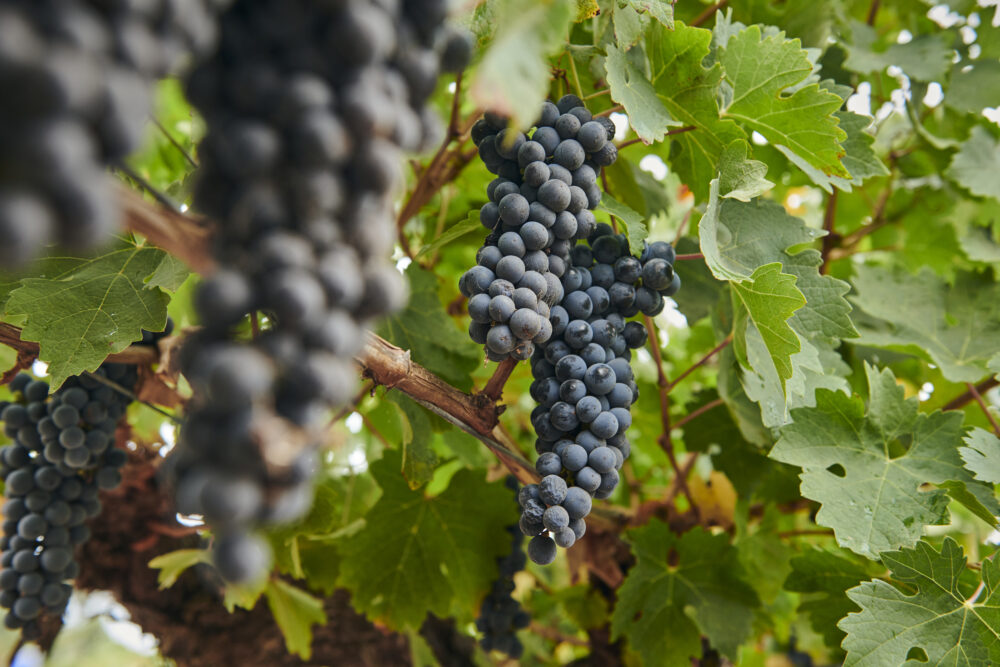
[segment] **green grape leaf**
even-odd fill
[[[605,193],[602,196],[599,208],[616,217],[625,227],[624,231],[630,248],[633,253],[641,252],[644,240],[648,237],[648,231],[642,215]]]
[[[842,645],[847,652],[845,667],[857,665],[892,665],[913,664],[911,650],[921,648],[929,664],[974,665],[996,664],[1000,659],[1000,596],[996,593],[1000,578],[1000,566],[991,558],[982,563],[981,581],[966,565],[967,560],[961,547],[950,537],[946,537],[939,552],[926,542],[920,541],[915,547],[882,553],[881,558],[901,587],[881,580],[869,581],[847,591],[848,597],[862,609],[850,614],[839,623],[839,628],[848,634]]]
[[[958,152],[953,156],[952,161],[946,172],[949,177],[976,196],[989,197],[1000,200],[1000,180],[996,176],[1000,169],[1000,142],[991,135],[984,127],[978,125],[972,128],[969,139],[962,143]]]
[[[674,18],[673,3],[668,0],[624,0],[624,4],[641,14],[646,14],[666,28],[671,30],[674,26]]]
[[[708,196],[708,184],[716,175],[718,162],[724,150],[733,140],[746,138],[743,132],[733,120],[720,118],[717,95],[722,79],[722,68],[718,63],[706,69],[701,62],[709,55],[712,36],[711,31],[687,26],[678,21],[673,32],[659,26],[651,28],[647,36],[647,49],[653,74],[650,80],[663,104],[672,117],[683,125],[696,128],[670,138],[673,144],[669,160],[674,169],[699,200]]]
[[[846,392],[850,389],[845,377],[850,371],[838,353],[820,341],[811,342],[799,336],[801,350],[790,357],[793,373],[786,383],[783,393],[776,369],[768,357],[768,352],[758,332],[754,329],[747,332],[746,341],[747,357],[750,368],[743,371],[741,380],[747,397],[760,406],[761,418],[765,426],[773,428],[786,424],[791,420],[790,411],[794,408],[815,406],[815,393],[819,388]]]
[[[399,347],[409,350],[414,360],[438,375],[447,382],[466,392],[472,387],[471,373],[481,364],[482,350],[470,340],[468,335],[453,325],[438,296],[438,283],[434,274],[425,270],[414,262],[407,268],[406,273],[410,287],[410,297],[407,307],[401,312],[384,320],[379,330],[379,334]]]
[[[963,434],[962,415],[954,412],[919,413],[917,398],[903,399],[903,390],[889,369],[881,371],[865,364],[870,397],[866,408],[863,399],[821,389],[816,394],[816,407],[792,410],[793,423],[781,428],[781,436],[769,455],[774,459],[803,468],[801,490],[803,496],[822,504],[815,521],[834,530],[839,544],[869,558],[878,558],[878,552],[916,543],[926,525],[940,525],[948,520],[948,495],[942,490],[920,490],[923,484],[950,481],[968,482],[972,479],[963,466],[957,450]]]
[[[407,396],[393,391],[387,397],[400,408],[402,416],[403,436],[401,442],[403,457],[401,471],[411,489],[419,488],[431,480],[438,465],[438,458],[432,447],[433,432],[430,418],[423,408]]]
[[[386,451],[382,459],[372,464],[370,470],[382,489],[382,496],[366,515],[364,528],[339,543],[341,560],[340,584],[351,592],[354,606],[371,619],[383,622],[395,629],[418,629],[429,611],[441,617],[449,615],[454,606],[472,614],[473,606],[497,576],[496,558],[509,552],[510,538],[503,527],[516,522],[515,505],[508,490],[500,482],[487,484],[480,473],[464,469],[455,474],[444,492],[434,498],[411,490],[399,473],[401,462],[399,452]]]
[[[550,72],[547,58],[563,45],[568,30],[576,15],[573,4],[559,0],[515,0],[499,4],[494,19],[496,27],[494,40],[488,47],[478,67],[471,89],[472,96],[479,106],[509,115],[517,127],[528,128],[535,119],[548,91]]]
[[[731,38],[720,53],[720,61],[725,71],[725,77],[732,87],[732,99],[723,112],[724,117],[735,119],[764,136],[772,144],[785,147],[825,174],[845,177],[849,174],[839,159],[845,154],[840,144],[847,134],[839,127],[834,113],[842,104],[841,98],[815,84],[809,84],[788,95],[781,93],[787,88],[800,83],[812,73],[813,66],[798,40],[788,40],[781,34],[762,37],[760,27],[755,25],[747,28]]]
[[[748,202],[771,188],[775,185],[766,179],[767,165],[759,161],[748,159],[749,146],[745,140],[737,140],[729,144],[725,149],[720,159],[719,172],[719,182],[720,196],[725,199],[736,199],[743,202]]]
[[[612,14],[615,42],[624,49],[629,49],[641,39],[648,22],[632,7],[627,4],[617,5],[616,3]]]
[[[628,115],[630,126],[646,144],[662,141],[668,128],[681,124],[670,116],[652,85],[645,76],[627,56],[623,51],[609,44],[605,64],[608,83],[613,100],[623,105]]]
[[[160,590],[167,589],[174,585],[182,573],[194,565],[211,562],[209,551],[202,549],[182,549],[166,553],[150,560],[148,564],[150,568],[158,570],[157,579]]]
[[[484,228],[480,222],[478,210],[470,211],[466,219],[454,224],[446,230],[431,243],[422,247],[414,259],[418,260],[435,252],[446,245],[457,239],[474,232],[482,232]]]
[[[754,610],[760,605],[755,591],[745,580],[736,549],[731,546],[727,534],[713,535],[697,527],[679,537],[665,524],[655,519],[644,526],[627,532],[625,540],[630,543],[638,561],[619,588],[611,625],[612,639],[626,637],[631,648],[639,653],[647,665],[688,665],[690,658],[701,656],[701,635],[707,636],[712,645],[728,656],[735,657],[739,645],[750,633]]]
[[[796,277],[781,272],[781,264],[776,262],[759,267],[751,276],[749,282],[731,282],[735,305],[739,305],[734,326],[737,355],[746,358],[745,339],[747,322],[752,322],[760,336],[772,362],[775,366],[783,391],[786,380],[792,375],[792,365],[790,357],[801,350],[799,338],[789,325],[788,320],[796,310],[805,305],[805,298],[795,285]]]
[[[964,439],[967,446],[959,448],[959,454],[965,463],[965,467],[972,473],[975,479],[992,484],[1000,484],[1000,440],[994,434],[979,428],[974,428]]]
[[[299,579],[305,579],[310,587],[328,594],[333,592],[339,572],[340,559],[336,549],[336,540],[352,531],[375,501],[378,490],[373,479],[367,475],[350,475],[342,477],[328,477],[316,484],[314,498],[310,512],[300,520],[292,524],[283,524],[267,531],[267,537],[271,544],[278,570]]]
[[[980,59],[972,61],[965,60],[953,67],[944,104],[961,112],[979,114],[984,108],[994,106],[1000,98],[1000,62],[994,59]]]
[[[19,287],[11,292],[6,303],[6,315],[25,317],[21,338],[40,343],[40,359],[48,363],[52,386],[59,387],[68,377],[97,369],[110,354],[120,352],[141,337],[141,330],[162,331],[165,326],[169,296],[159,288],[148,288],[146,282],[163,264],[167,253],[155,247],[120,239],[99,255],[89,258],[62,256],[39,261],[36,276],[22,279]]]
[[[992,528],[996,528],[998,524],[997,517],[1000,513],[1000,506],[994,493],[992,485],[981,484],[974,482],[961,482],[948,481],[939,484],[940,488],[944,489],[952,499],[962,505]]]
[[[899,268],[892,269],[859,264],[855,268],[853,304],[871,318],[859,318],[860,344],[889,348],[918,355],[938,365],[946,378],[955,382],[978,382],[988,373],[987,362],[1000,351],[1000,286],[989,277],[958,271],[952,285],[926,268],[914,276]]]
[[[185,263],[169,254],[164,254],[163,259],[146,281],[146,289],[159,288],[172,292],[176,291],[187,279],[192,274]]]
[[[911,78],[922,81],[940,81],[946,76],[951,64],[953,34],[943,31],[939,33],[915,36],[910,42],[904,44],[894,43],[887,45],[878,43],[878,36],[874,28],[858,21],[851,21],[852,40],[845,43],[847,57],[843,65],[846,69],[863,74],[878,73],[892,65],[899,67]]]
[[[297,655],[305,660],[309,660],[312,652],[312,625],[326,625],[327,619],[322,600],[316,598],[302,590],[280,579],[274,578],[269,581],[264,593],[273,616],[285,639],[285,644],[289,653]]]
[[[847,137],[842,143],[845,153],[842,162],[849,172],[849,178],[825,174],[811,165],[784,146],[776,147],[792,162],[806,173],[814,183],[829,193],[835,188],[851,193],[853,186],[859,186],[868,178],[888,175],[888,170],[875,153],[872,147],[875,138],[866,132],[872,121],[868,117],[845,111],[839,111],[834,114],[839,120],[841,128],[847,133]]]
[[[878,573],[878,567],[870,561],[852,557],[849,553],[824,549],[813,546],[791,559],[791,571],[784,583],[785,590],[811,595],[800,603],[797,611],[809,618],[810,624],[814,630],[822,635],[827,645],[834,648],[839,647],[845,635],[837,626],[838,621],[857,608],[846,596],[845,592]]]

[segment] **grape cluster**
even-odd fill
[[[521,658],[524,647],[516,635],[516,631],[527,627],[530,623],[530,616],[512,596],[515,587],[514,576],[525,567],[526,559],[523,549],[523,536],[517,524],[506,527],[512,538],[510,553],[497,559],[499,575],[492,588],[482,603],[480,614],[476,621],[476,627],[483,635],[480,644],[485,651],[497,650],[515,659]],[[504,482],[510,490],[517,492],[518,488],[517,479],[510,475]]]
[[[524,486],[519,495],[522,510],[520,530],[530,537],[528,556],[539,565],[553,562],[557,547],[569,548],[584,535],[593,498],[608,499],[619,483],[619,471],[632,449],[625,433],[632,422],[630,408],[639,395],[630,363],[631,350],[644,346],[648,335],[642,323],[626,319],[641,314],[653,317],[664,309],[664,297],[673,295],[680,287],[680,278],[673,272],[674,247],[660,241],[646,246],[638,259],[630,254],[625,235],[615,235],[611,227],[603,223],[596,225],[586,244],[577,244],[572,251],[572,265],[563,277],[565,297],[551,312],[552,338],[533,355],[531,394],[538,404],[531,417],[538,438],[536,470],[542,477],[540,484]]]
[[[152,80],[174,70],[186,53],[205,51],[215,41],[214,0],[151,0],[147,2],[83,0],[7,0],[0,9],[0,89],[5,91],[0,117],[0,266],[11,267],[33,258],[45,243],[55,242],[77,249],[99,243],[114,227],[118,212],[104,167],[120,160],[139,145],[149,112]]]
[[[506,119],[489,112],[471,128],[471,136],[487,169],[498,176],[487,187],[488,202],[480,209],[480,221],[491,232],[477,254],[477,265],[468,270],[459,281],[460,291],[469,299],[470,337],[484,346],[489,359],[495,361],[507,359],[525,360],[553,334],[548,320],[552,308],[564,298],[561,280],[570,265],[570,251],[576,240],[588,237],[596,222],[592,212],[602,197],[597,181],[601,167],[613,164],[618,152],[611,140],[615,125],[605,117],[594,118],[576,95],[566,95],[554,103],[546,101],[530,138],[507,125]]]
[[[10,610],[3,620],[8,629],[21,628],[26,640],[38,635],[37,619],[44,613],[60,615],[73,589],[67,582],[77,576],[79,569],[72,550],[90,538],[90,530],[84,523],[100,514],[99,490],[114,489],[121,481],[120,468],[128,461],[126,451],[114,447],[114,433],[131,400],[110,384],[132,391],[137,379],[136,368],[107,362],[94,373],[69,378],[60,389],[50,394],[49,385],[22,372],[9,385],[16,399],[0,407],[5,434],[15,442],[0,451],[0,475],[5,485],[0,563],[0,606]]]
[[[330,406],[346,403],[354,394],[358,377],[351,358],[364,343],[364,328],[377,317],[403,307],[408,296],[404,280],[388,259],[396,237],[392,194],[400,183],[402,152],[422,149],[436,139],[438,120],[426,104],[443,66],[463,67],[471,51],[467,36],[445,29],[446,0],[384,1],[238,0],[221,16],[219,50],[194,69],[186,82],[187,96],[205,117],[208,133],[199,149],[201,164],[194,205],[219,223],[215,253],[220,269],[201,284],[194,300],[204,331],[186,346],[181,365],[196,391],[171,467],[178,510],[204,516],[215,532],[214,562],[225,579],[238,582],[262,575],[269,563],[266,543],[252,532],[258,523],[292,521],[310,507],[316,455],[314,437]],[[263,332],[250,343],[236,341],[236,327],[256,312],[263,312]]]

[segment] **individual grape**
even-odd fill
[[[568,471],[577,471],[583,468],[588,463],[588,456],[586,450],[578,444],[573,443],[565,447],[561,455],[561,463]]]
[[[527,199],[518,193],[511,193],[505,195],[498,203],[499,214],[502,221],[513,226],[518,226],[525,222],[528,218],[530,208]]]
[[[577,486],[573,486],[568,489],[566,497],[562,504],[571,520],[577,520],[585,518],[590,513],[592,506],[592,502],[590,494],[585,490]]]
[[[540,475],[558,475],[562,468],[562,463],[559,455],[552,452],[548,452],[542,454],[536,462],[536,469]]]
[[[582,125],[579,119],[574,115],[567,113],[563,113],[556,121],[553,126],[561,139],[570,139],[576,137]]]
[[[571,197],[568,185],[562,181],[555,179],[551,179],[538,188],[538,201],[554,212],[557,213],[566,209],[570,202]]]
[[[545,536],[535,536],[529,541],[528,550],[528,555],[534,563],[541,565],[547,565],[551,563],[555,560],[556,552],[556,545],[552,538]]]
[[[539,484],[539,497],[548,506],[557,505],[562,502],[566,495],[567,491],[567,486],[565,480],[555,474],[551,474],[542,478]]]
[[[601,483],[601,475],[588,466],[583,468],[576,473],[575,481],[577,486],[590,493],[594,493],[599,487]]]
[[[581,167],[584,163],[586,159],[586,153],[582,145],[574,139],[566,138],[556,148],[553,155],[555,162],[571,172]]]
[[[605,411],[598,415],[589,426],[591,432],[599,438],[606,439],[611,437],[618,433],[620,424],[615,416],[609,411]]]
[[[217,536],[213,550],[213,563],[220,573],[227,581],[236,582],[248,582],[269,569],[271,558],[270,549],[265,541],[259,537],[241,534]]]
[[[523,258],[527,250],[525,242],[522,236],[524,232],[523,227],[521,233],[515,232],[506,232],[499,237],[496,247],[502,252],[504,256],[513,256]],[[529,224],[539,224],[537,223],[526,223]]]
[[[580,399],[575,405],[576,414],[580,422],[585,424],[589,424],[595,421],[602,411],[602,407],[598,398],[594,396],[588,395]]]
[[[502,295],[498,295],[489,300],[488,307],[488,312],[489,320],[500,323],[505,323],[509,321],[516,309],[513,299],[507,296]]]
[[[583,123],[577,133],[576,137],[583,149],[589,153],[600,151],[609,140],[606,128],[600,123],[592,120]]]
[[[543,515],[543,524],[548,531],[557,531],[568,526],[570,519],[566,509],[560,505],[554,505],[546,509]]]
[[[567,526],[556,531],[553,536],[553,540],[557,546],[564,548],[570,548],[576,541],[576,536],[572,528],[571,529],[568,524]]]

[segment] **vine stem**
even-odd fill
[[[704,255],[701,253],[691,253],[689,254],[679,254],[675,256],[675,261],[686,261],[691,260],[704,259]]]
[[[713,357],[729,345],[732,341],[732,334],[729,334],[725,339],[693,365],[684,371],[671,382],[667,385],[665,389],[667,393],[671,392],[679,383],[698,368],[706,363]]]
[[[199,165],[198,163],[190,154],[166,128],[158,119],[153,116],[149,116],[152,122],[165,137],[181,154],[192,167],[197,169]]]
[[[516,367],[518,361],[514,359],[508,358],[498,364],[493,374],[488,381],[482,393],[494,402],[500,401],[504,386]]]
[[[972,391],[967,391],[951,400],[941,408],[944,411],[961,409],[963,407],[974,399],[974,395]],[[980,393],[985,392],[1000,384],[995,378],[991,378],[978,384],[973,388]]]
[[[136,402],[140,403],[151,409],[170,420],[177,425],[182,425],[183,421],[176,416],[147,401],[138,398],[135,393],[119,384],[109,379],[85,370],[83,374],[97,382],[104,385]]]
[[[610,93],[610,88],[605,88],[586,96],[582,96],[584,97],[580,98],[584,101],[588,101]]]
[[[649,316],[644,316],[644,322],[647,330],[651,352],[657,369],[657,385],[660,402],[660,408],[663,433],[658,442],[665,453],[674,472],[679,490],[684,494],[693,510],[697,513],[697,508],[686,480],[686,474],[678,464],[671,436],[671,429],[669,391],[670,384],[663,369],[663,363],[658,334],[657,330],[653,321]]]
[[[576,94],[582,99],[584,99],[583,91],[582,88],[577,70],[576,64],[574,59],[572,53],[568,53],[569,64],[569,68],[573,78],[573,82]]]
[[[123,161],[118,161],[113,167],[135,182],[161,204],[166,207],[176,212],[181,213],[182,211],[179,204],[170,197],[155,187]]]
[[[695,27],[699,26],[705,22],[715,14],[720,9],[724,7],[728,4],[728,0],[720,0],[707,8],[691,21],[690,26]]]
[[[687,423],[707,412],[723,404],[724,402],[721,398],[717,398],[696,409],[673,424],[673,428],[680,428]]]
[[[971,383],[966,383],[968,390],[976,401],[993,428],[995,434],[1000,438],[1000,425],[989,410],[987,405],[977,388]]]
[[[693,206],[687,210],[684,215],[679,226],[672,245],[676,246],[679,242],[683,235],[683,233],[687,226],[693,213],[694,208]]]
[[[690,125],[692,126],[687,126],[666,132],[664,136],[672,136],[692,131],[698,129],[697,126]],[[641,138],[637,137],[624,142],[617,146],[618,150],[620,150],[631,145],[642,142]]]
[[[830,257],[830,254],[837,240],[834,229],[837,200],[839,190],[834,186],[827,199],[824,215],[823,229],[828,233],[823,239],[821,252],[822,262],[819,271],[823,275],[827,274]]]
[[[621,111],[624,109],[623,105],[619,104],[593,115],[596,117],[600,117],[609,116],[613,113]]]
[[[401,209],[397,219],[397,235],[400,246],[412,260],[414,254],[403,230],[404,225],[429,201],[440,185],[455,177],[476,153],[462,153],[461,147],[467,134],[479,113],[473,113],[463,126],[459,121],[462,78],[460,73],[456,78],[450,116],[445,137],[427,166],[420,174],[408,199]],[[457,139],[458,145],[449,151],[449,146]],[[454,162],[457,157],[457,163],[453,168],[449,168],[450,163]]]

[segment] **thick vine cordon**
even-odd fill
[[[402,152],[421,149],[436,137],[438,120],[424,104],[435,88],[443,57],[461,68],[470,51],[465,36],[444,30],[445,0],[408,2],[273,0],[238,0],[221,17],[220,49],[194,70],[186,83],[188,98],[204,115],[209,132],[200,147],[201,167],[194,205],[219,223],[215,253],[220,269],[202,284],[194,300],[204,331],[186,345],[182,366],[196,393],[171,464],[179,511],[204,516],[214,531],[214,562],[225,579],[240,581],[260,576],[268,565],[267,545],[252,533],[257,524],[293,520],[310,507],[316,455],[314,441],[330,407],[348,402],[354,394],[358,376],[351,358],[363,343],[363,329],[374,319],[404,305],[407,291],[399,271],[388,260],[396,237],[392,197],[400,180]],[[237,326],[260,313],[252,332],[236,333]]]
[[[0,7],[0,88],[5,91],[0,118],[0,266],[20,265],[38,255],[44,245],[52,242],[79,249],[102,241],[114,228],[118,213],[104,166],[115,164],[138,147],[148,120],[154,80],[174,70],[187,54],[204,52],[215,42],[215,0],[154,0],[147,2],[80,0],[9,0]]]
[[[677,292],[681,280],[674,270],[674,247],[660,241],[645,246],[640,257],[632,257],[626,237],[603,223],[598,224],[590,210],[602,199],[597,180],[601,168],[615,162],[614,125],[605,118],[594,118],[576,95],[566,95],[555,104],[547,101],[530,139],[506,126],[506,120],[489,114],[472,129],[481,157],[489,170],[499,175],[488,187],[489,202],[482,207],[479,218],[491,232],[477,256],[477,265],[461,276],[460,289],[469,299],[470,337],[485,346],[489,359],[531,359],[534,380],[530,392],[538,405],[532,414],[541,483],[524,486],[518,495],[522,511],[520,530],[529,537],[528,554],[539,565],[554,561],[557,546],[568,548],[584,535],[593,499],[609,498],[619,482],[619,471],[632,449],[625,433],[631,424],[630,408],[639,395],[630,364],[631,350],[645,345],[647,334],[643,323],[626,321],[639,314],[653,316],[664,310],[663,298]]]

